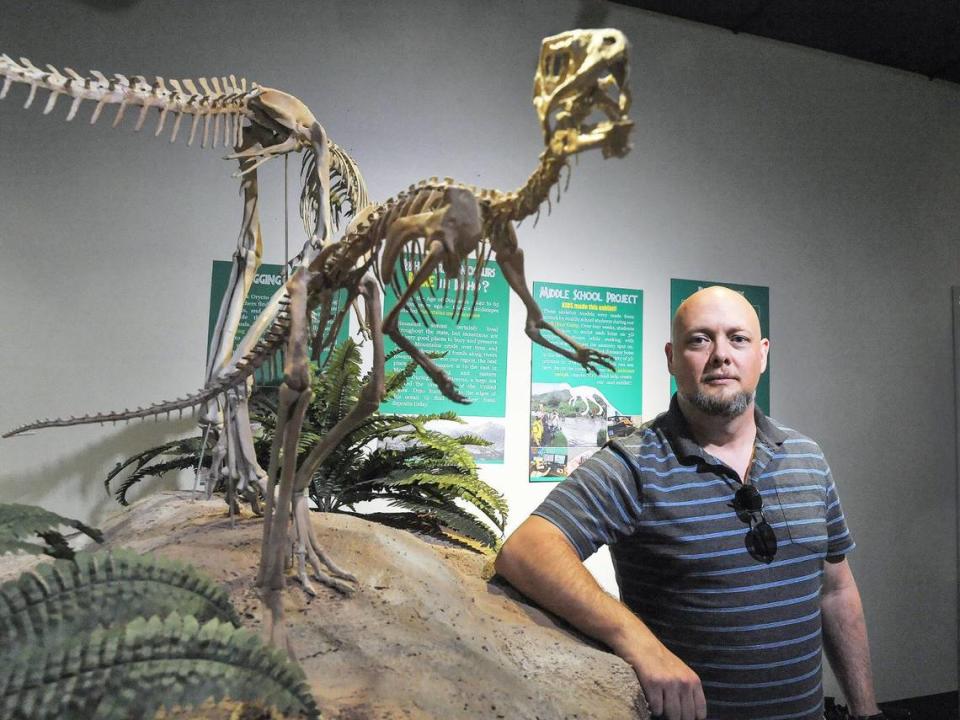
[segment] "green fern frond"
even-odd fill
[[[167,472],[174,470],[180,470],[194,468],[198,458],[194,455],[185,455],[169,461],[157,463],[139,468],[128,476],[114,493],[115,500],[124,507],[129,505],[127,495],[131,488],[142,480],[148,477],[161,477]]]
[[[461,498],[475,506],[502,531],[504,527],[507,511],[507,504],[503,495],[478,478],[456,474],[445,474],[438,472],[407,473],[402,471],[393,474],[384,482],[385,486],[392,488],[414,485],[421,486],[444,498]]]
[[[74,554],[66,539],[57,529],[61,526],[71,527],[85,534],[98,543],[104,542],[102,532],[77,520],[64,517],[36,506],[17,504],[0,504],[0,555],[19,550],[32,554],[46,554],[59,558],[71,559]],[[37,535],[44,541],[44,545],[25,540]]]
[[[455,411],[451,410],[436,413],[421,415],[417,415],[416,419],[423,424],[435,420],[440,420],[449,421],[461,424],[465,424],[465,422]]]
[[[303,671],[278,650],[265,647],[254,635],[215,619],[201,626],[195,618],[173,613],[164,620],[138,618],[119,630],[96,630],[89,636],[61,644],[24,648],[14,659],[0,664],[0,717],[17,719],[92,718],[99,720],[124,720],[134,717],[151,717],[162,708],[198,705],[210,699],[218,701],[224,698],[260,703],[286,714],[297,713],[319,719],[319,711],[309,691]]]
[[[490,529],[487,525],[481,522],[467,511],[451,503],[445,503],[429,498],[417,498],[406,495],[392,499],[390,506],[401,508],[410,512],[434,518],[454,532],[477,541],[489,548],[495,548],[499,542],[499,538]]]
[[[112,552],[78,553],[73,561],[63,560],[41,566],[0,587],[0,653],[22,644],[42,644],[92,631],[95,627],[124,624],[138,616],[166,615],[174,610],[197,617],[201,622],[214,618],[240,625],[240,619],[223,589],[191,567],[170,560],[140,555],[130,550],[116,550]]]
[[[418,366],[415,362],[411,360],[401,369],[390,373],[386,375],[384,383],[385,390],[383,398],[383,401],[389,401],[404,387],[406,383],[414,374]]]
[[[350,338],[335,347],[331,354],[330,359],[319,380],[314,405],[322,408],[330,426],[345,415],[356,401],[357,392],[359,391],[360,355],[357,344]]]
[[[492,442],[480,436],[479,436],[467,433],[451,438],[459,444],[463,446],[472,446],[483,447],[492,446]]]
[[[117,475],[131,465],[135,464],[138,469],[175,443],[171,442],[166,444],[148,449],[140,453],[134,455],[121,462],[117,462],[113,469],[109,472],[104,482],[105,489],[110,493],[110,483]]]
[[[460,443],[456,439],[435,431],[422,431],[417,433],[416,439],[424,448],[428,448],[443,456],[446,464],[455,466],[466,472],[476,472],[476,463],[468,449]]]

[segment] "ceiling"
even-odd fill
[[[725,28],[736,33],[747,33],[827,51],[920,74],[930,79],[960,83],[960,0],[619,0],[618,4],[626,5]]]

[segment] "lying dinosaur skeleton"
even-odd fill
[[[626,87],[627,41],[618,30],[574,30],[544,39],[534,85],[534,103],[547,144],[534,171],[520,190],[507,192],[470,186],[448,179],[423,181],[387,201],[362,208],[338,242],[330,241],[329,213],[324,216],[322,199],[313,236],[295,261],[295,272],[271,300],[232,355],[199,393],[184,399],[127,412],[86,416],[80,419],[42,421],[17,429],[14,433],[39,427],[118,420],[156,415],[202,405],[227,392],[230,413],[230,391],[243,386],[254,370],[283,345],[286,349],[276,431],[268,469],[262,557],[257,583],[266,608],[265,627],[272,643],[286,645],[281,596],[291,514],[298,540],[301,578],[306,579],[305,558],[323,581],[348,591],[353,577],[337,568],[323,555],[310,526],[305,491],[315,470],[346,435],[376,411],[384,391],[384,333],[411,357],[450,400],[465,402],[449,376],[399,332],[399,314],[413,306],[426,322],[430,313],[419,291],[441,266],[449,278],[459,277],[452,310],[458,318],[468,303],[469,257],[475,255],[474,282],[491,254],[497,259],[508,283],[527,308],[525,331],[532,340],[598,373],[599,365],[612,369],[612,357],[580,345],[546,322],[527,285],[513,223],[537,212],[557,182],[569,156],[599,146],[605,156],[624,156],[629,150],[629,94]],[[319,305],[326,330],[320,344],[331,343],[349,308],[360,297],[373,348],[372,370],[355,406],[296,467],[296,446],[311,393],[307,352],[310,311]],[[307,142],[322,169],[328,144],[320,124],[283,124],[288,135],[271,144],[249,142],[233,156],[256,166],[274,153],[288,152]],[[278,103],[247,101],[247,105],[287,118],[312,117],[305,108],[278,113]],[[381,315],[381,290],[385,282],[393,286],[399,301],[385,319]],[[413,278],[399,278],[396,271],[401,254],[415,260]],[[349,299],[334,316],[330,311],[332,294],[345,288]],[[238,405],[233,417],[245,420]],[[235,438],[232,446],[235,451],[243,438]],[[328,176],[318,170],[318,184]],[[277,93],[289,102],[296,99]]]

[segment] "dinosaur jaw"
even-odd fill
[[[534,87],[534,102],[548,147],[557,154],[568,155],[597,147],[601,148],[605,157],[626,155],[630,149],[629,134],[633,124],[627,115],[632,100],[626,84],[628,73],[628,42],[620,31],[613,29],[574,30],[547,38],[543,41]]]

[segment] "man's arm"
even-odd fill
[[[661,715],[668,720],[705,720],[706,704],[698,676],[658,640],[642,621],[625,606],[602,590],[582,563],[577,553],[562,532],[551,521],[532,515],[505,542],[496,560],[496,571],[521,592],[588,635],[604,643],[633,667],[642,686],[653,715]]]
[[[827,656],[849,704],[851,714],[857,716],[868,716],[879,713],[875,699],[866,627],[860,595],[846,558],[838,562],[826,562],[821,602],[824,642]]]

